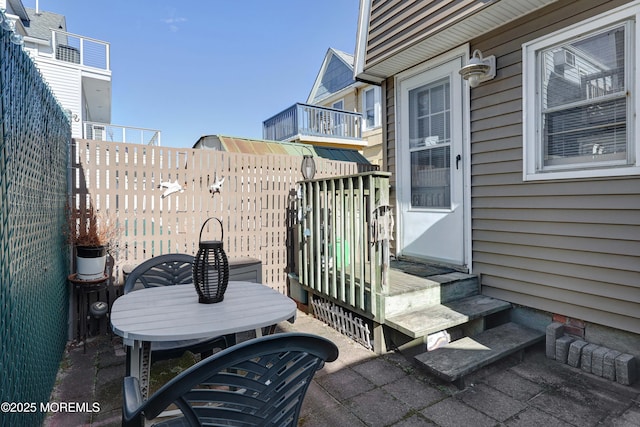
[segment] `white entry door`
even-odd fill
[[[462,266],[467,266],[465,244],[465,160],[468,156],[464,149],[464,121],[463,106],[466,98],[463,88],[463,81],[458,72],[462,64],[462,55],[423,69],[416,74],[398,77],[398,93],[399,117],[397,147],[397,189],[399,222],[400,220],[398,254]]]

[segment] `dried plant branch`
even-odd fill
[[[96,212],[92,205],[87,209],[68,208],[68,220],[67,241],[72,244],[78,246],[88,246],[93,247],[102,246],[106,246],[108,250],[115,249],[118,245],[118,241],[122,233],[122,229],[116,220],[105,216]]]

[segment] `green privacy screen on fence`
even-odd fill
[[[40,412],[40,402],[48,402],[67,339],[68,292],[66,282],[68,271],[68,258],[64,236],[68,148],[71,134],[69,121],[35,66],[22,47],[9,41],[12,33],[0,28],[0,322],[0,402],[35,402],[35,412],[24,413],[6,412],[7,406],[0,413],[0,426],[31,426],[40,424],[46,414]]]

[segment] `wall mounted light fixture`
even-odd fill
[[[471,87],[476,87],[482,82],[493,79],[496,74],[496,60],[494,54],[484,59],[480,50],[476,49],[473,53],[467,64],[460,69],[459,72],[463,78],[468,81]]]

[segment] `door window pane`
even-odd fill
[[[422,208],[450,208],[451,203],[450,194],[450,146],[443,146],[424,150],[415,151],[411,153],[411,206]]]
[[[450,170],[450,145],[451,141],[450,106],[450,86],[448,78],[423,86],[409,91],[409,126],[411,169],[411,206],[421,208],[450,208],[451,203]]]

